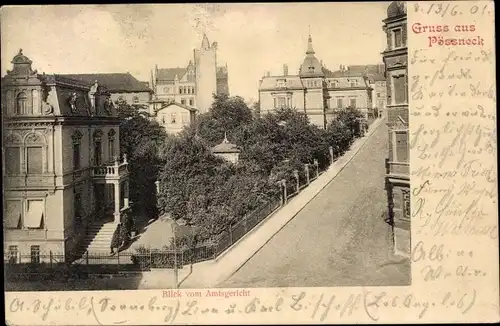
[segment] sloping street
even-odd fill
[[[355,157],[324,190],[300,211],[298,215],[291,221],[243,266],[219,287],[282,287],[305,286],[323,287],[334,286],[351,286],[406,285],[410,284],[410,264],[408,260],[392,255],[391,228],[384,220],[386,205],[386,194],[384,188],[384,177],[385,173],[384,160],[387,155],[387,128],[384,122],[375,132]]]

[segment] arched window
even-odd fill
[[[22,92],[17,95],[17,104],[16,102],[17,114],[21,115],[26,113],[27,109],[27,104],[28,98],[26,93],[24,92]]]

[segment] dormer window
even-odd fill
[[[22,92],[18,94],[17,99],[17,107],[16,105],[17,110],[17,114],[21,115],[27,113],[27,102],[28,98],[26,93],[24,92]]]
[[[358,80],[354,79],[349,81],[350,82],[350,86],[353,87],[357,87],[359,85]]]
[[[285,88],[286,86],[286,80],[284,79],[278,79],[277,82],[277,88]]]

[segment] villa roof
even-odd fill
[[[77,80],[90,84],[90,85],[97,81],[99,85],[105,86],[109,92],[113,93],[128,92],[153,92],[145,83],[138,80],[128,72],[126,73],[107,73],[85,74],[63,74],[59,76]]]
[[[167,81],[171,81],[175,80],[176,75],[178,79],[181,79],[185,74],[187,70],[187,68],[182,68],[176,67],[178,68],[159,68],[156,73],[156,79],[159,80]]]

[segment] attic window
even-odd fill
[[[314,66],[309,66],[308,69],[309,67],[309,72],[314,72]]]
[[[284,79],[278,79],[277,82],[277,88],[282,88],[286,87],[286,80]]]

